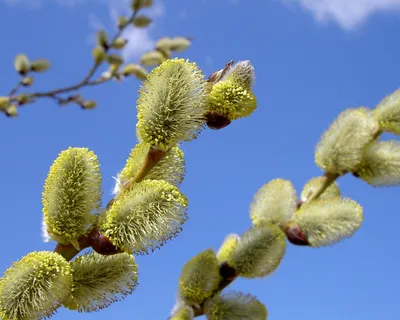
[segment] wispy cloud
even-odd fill
[[[371,16],[379,12],[385,12],[400,11],[400,0],[282,0],[285,4],[294,5],[298,5],[311,12],[313,16],[318,22],[333,21],[337,23],[341,27],[346,30],[351,30],[359,26],[367,20]]]
[[[10,6],[19,7],[36,8],[40,8],[45,4],[45,0],[3,0],[3,2]],[[90,0],[51,0],[53,1],[46,0],[49,2],[54,2],[62,6],[72,7],[78,4],[83,4],[89,1]]]
[[[154,48],[155,42],[151,35],[154,25],[143,29],[139,28],[127,28],[123,35],[128,41],[127,45],[122,52],[123,58],[127,61],[135,60],[145,52]],[[130,0],[108,0],[108,6],[110,22],[114,25],[120,15],[128,16],[130,13]],[[164,7],[160,1],[156,1],[152,7],[143,12],[149,17],[156,21],[164,15],[165,11]]]
[[[108,12],[105,16],[100,14],[101,10],[89,13],[88,21],[89,27],[92,31],[91,35],[86,39],[89,44],[94,45],[95,32],[103,28],[111,34],[117,32],[116,21],[120,15],[129,16],[131,12],[130,6],[131,0],[0,0],[1,2],[14,7],[34,9],[42,8],[47,4],[52,2],[64,7],[68,7],[72,8],[78,5],[88,4],[86,3],[97,4],[102,9],[106,8]],[[146,28],[138,28],[128,27],[122,36],[128,40],[127,46],[121,51],[122,55],[126,61],[136,60],[145,52],[154,48],[155,40],[152,36],[152,32],[158,20],[163,17],[165,13],[165,9],[160,0],[156,0],[151,8],[143,10],[144,14],[156,21]]]

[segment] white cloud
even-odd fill
[[[73,7],[77,5],[87,4],[89,2],[98,4],[102,8],[107,8],[108,12],[108,18],[99,19],[99,15],[93,12],[89,14],[88,21],[89,26],[93,33],[86,39],[89,44],[94,45],[95,32],[101,29],[104,29],[109,32],[110,36],[117,32],[116,21],[120,15],[129,16],[131,13],[130,5],[132,0],[0,0],[11,6],[15,6],[29,8],[42,8],[47,3],[54,2],[64,7]],[[124,38],[128,39],[128,43],[121,53],[126,61],[136,60],[145,52],[154,48],[155,42],[151,35],[151,33],[158,21],[165,13],[165,9],[160,0],[157,0],[152,7],[143,10],[143,13],[154,20],[150,27],[142,28],[127,27],[123,34]]]
[[[313,17],[319,22],[334,21],[340,25],[343,29],[348,30],[353,29],[359,26],[375,13],[382,12],[390,13],[394,10],[400,11],[400,0],[280,0],[287,4],[296,4],[301,6],[312,13]]]
[[[128,39],[128,43],[122,52],[123,57],[127,61],[134,60],[141,56],[141,54],[154,48],[155,40],[151,36],[151,31],[154,25],[150,25],[150,27],[144,28],[127,28],[123,34],[124,38]],[[114,24],[120,15],[129,15],[130,11],[130,4],[131,0],[108,0],[108,6],[111,20]],[[164,7],[159,0],[152,7],[146,10],[145,14],[156,22],[157,18],[161,18],[165,13]]]

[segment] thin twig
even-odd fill
[[[74,91],[76,91],[86,86],[92,86],[96,85],[101,84],[110,80],[110,78],[100,78],[96,80],[91,80],[92,76],[95,74],[99,67],[103,63],[95,63],[90,69],[84,78],[79,82],[73,85],[67,86],[67,87],[50,90],[49,91],[37,92],[29,94],[29,98],[33,100],[29,101],[32,102],[37,98],[45,97],[52,98],[57,100],[62,98],[57,97],[57,95]],[[127,26],[131,25],[137,15],[138,11],[134,11],[128,21],[123,27],[119,28],[119,31],[115,35],[110,42],[109,46],[104,49],[105,53],[108,53],[116,39],[120,37],[126,28]],[[20,82],[9,92],[9,101],[16,101],[19,99],[15,96],[14,96],[20,86]]]

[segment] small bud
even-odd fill
[[[255,195],[250,207],[250,216],[254,225],[267,222],[267,223],[278,224],[278,225],[289,220],[296,211],[297,199],[296,191],[290,181],[282,179],[274,179],[260,188]]]
[[[27,56],[23,54],[17,54],[14,61],[14,67],[17,72],[22,75],[24,75],[30,71],[30,64],[29,60]]]
[[[3,108],[8,106],[9,104],[9,98],[4,96],[0,96],[0,109],[4,109]]]
[[[117,21],[117,26],[120,30],[126,27],[128,23],[128,19],[124,16],[120,16]]]
[[[385,186],[396,186],[400,185],[400,141],[382,141],[380,142],[374,143],[368,146],[364,154],[362,165],[360,167],[356,172],[359,177],[371,185],[376,187]]]
[[[109,47],[108,42],[108,38],[107,33],[103,30],[101,30],[96,33],[97,38],[97,44],[105,49],[107,49]]]
[[[191,42],[188,38],[182,37],[173,37],[170,44],[170,48],[172,51],[179,52],[186,50],[189,46],[190,46]]]
[[[148,16],[140,15],[133,20],[134,27],[135,26],[139,28],[143,28],[148,26],[152,21],[152,19],[147,17]]]
[[[189,305],[199,305],[203,303],[205,299],[209,298],[218,287],[221,279],[219,272],[219,263],[213,250],[209,249],[204,251],[203,251],[188,261],[182,269],[179,282],[179,290],[181,299]]]
[[[207,123],[206,121],[208,127],[213,130],[219,130],[224,128],[230,124],[232,122],[226,116],[219,114],[215,111],[211,111],[206,114]]]
[[[34,81],[34,78],[32,77],[25,77],[21,79],[21,84],[26,87],[28,87],[32,85]]]
[[[235,234],[231,234],[226,237],[217,254],[217,258],[220,264],[225,262],[229,260],[233,252],[235,251],[240,240],[239,236]]]
[[[243,234],[239,242],[236,246],[236,250],[231,254],[227,262],[230,266],[234,268],[239,275],[246,278],[262,278],[272,273],[279,265],[285,253],[286,247],[286,237],[279,227],[275,225],[266,224],[255,227],[253,227]]]
[[[329,246],[340,241],[345,238],[351,237],[361,225],[363,218],[363,211],[361,206],[356,202],[350,199],[344,199],[331,198],[327,199],[317,199],[307,203],[304,203],[294,217],[292,222],[298,225],[297,235],[304,235],[308,243],[313,247]]]
[[[4,320],[35,319],[43,319],[50,318],[56,311],[60,307],[62,302],[71,295],[72,289],[72,274],[71,265],[58,253],[42,251],[40,252],[32,252],[13,264],[4,274],[0,281],[0,317]]]
[[[107,56],[107,60],[109,64],[111,64],[119,66],[124,62],[123,58],[119,55],[115,54],[110,54]]]
[[[134,75],[140,80],[145,80],[147,77],[148,73],[146,69],[145,69],[141,66],[137,64],[128,64],[123,68],[122,73],[125,76]]]
[[[106,256],[91,252],[80,256],[71,263],[73,270],[73,284],[74,288],[71,298],[63,303],[68,308],[82,312],[91,312],[100,310],[108,307],[114,303],[122,300],[132,293],[136,289],[138,282],[138,269],[134,256],[124,253],[122,253],[110,256]]]
[[[44,72],[48,70],[51,66],[49,60],[45,59],[38,59],[31,62],[31,66],[30,67],[31,71],[36,72]]]
[[[151,66],[158,65],[165,61],[166,60],[160,51],[152,51],[152,52],[148,52],[143,54],[141,58],[140,63],[146,66]]]
[[[116,79],[118,70],[119,70],[120,64],[110,64],[108,71],[111,76],[115,79]]]
[[[316,147],[315,154],[315,163],[326,172],[341,175],[355,170],[362,160],[365,147],[374,139],[379,131],[379,124],[371,115],[369,111],[365,108],[352,108],[342,112],[332,124],[328,130],[324,133]]]
[[[165,50],[170,50],[171,48],[171,39],[168,37],[164,37],[160,39],[156,42],[156,49]]]
[[[18,116],[18,112],[17,107],[15,104],[11,104],[7,106],[4,111],[7,116],[10,117],[14,117]]]
[[[132,0],[132,5],[131,3],[132,10],[137,11],[143,8],[149,7],[152,6],[153,2],[153,0]]]
[[[106,54],[102,46],[96,46],[92,51],[92,55],[94,60],[97,65],[104,61],[106,57]]]
[[[127,40],[123,38],[118,38],[112,43],[112,47],[116,49],[122,49],[124,48],[128,41],[129,40]]]
[[[214,297],[211,301],[207,303],[205,309],[208,320],[267,320],[268,312],[263,303],[250,294],[245,294],[238,292],[231,291]]]
[[[17,100],[20,106],[21,105],[25,104],[30,101],[30,95],[28,94],[21,94],[17,96]]]
[[[87,100],[83,102],[81,106],[82,106],[83,109],[94,109],[97,105],[96,101],[92,100]]]
[[[320,176],[322,177],[315,177],[310,179],[304,186],[301,195],[301,201],[303,202],[307,202],[309,198],[313,196],[323,185],[327,178],[324,176]],[[318,198],[319,199],[340,198],[341,194],[339,189],[336,183],[334,182],[329,185],[325,190]]]

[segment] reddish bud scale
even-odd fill
[[[100,254],[105,255],[111,255],[119,253],[122,253],[122,251],[114,246],[111,242],[108,237],[104,236],[97,228],[95,228],[90,232],[89,236],[89,240],[90,244],[94,251]]]
[[[221,129],[227,126],[232,122],[224,116],[223,116],[219,114],[214,111],[210,111],[206,116],[207,120],[207,125],[210,129],[217,130]]]
[[[305,235],[298,225],[294,225],[287,228],[284,231],[289,242],[295,245],[304,246],[310,246],[310,245]]]

